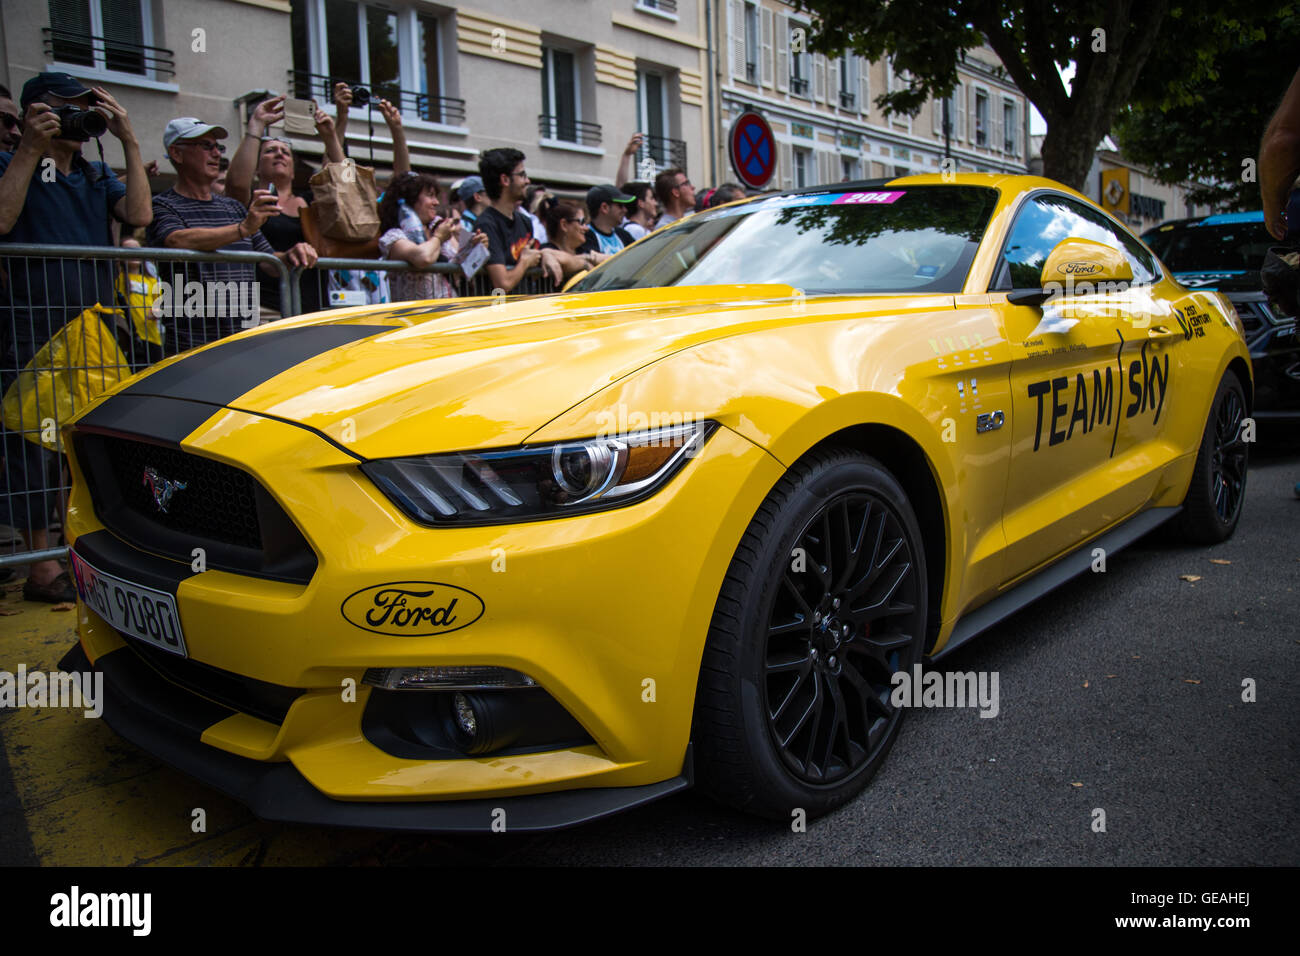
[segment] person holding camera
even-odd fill
[[[371,91],[364,87],[349,87],[347,83],[339,82],[334,85],[334,100],[336,107],[335,131],[341,148],[347,154],[346,136],[350,107],[367,107],[373,103],[379,110],[388,128],[393,150],[393,180],[411,171],[410,155],[399,109],[385,98],[372,98]]]
[[[286,252],[296,246],[307,243],[300,217],[302,210],[313,201],[311,188],[294,189],[295,157],[292,145],[284,136],[272,133],[271,128],[284,122],[286,97],[282,95],[262,100],[254,109],[248,120],[245,135],[230,162],[226,195],[245,204],[251,199],[255,179],[259,186],[270,189],[277,198],[279,211],[263,223],[261,231],[276,252]],[[342,163],[344,157],[335,135],[335,121],[317,107],[314,118],[329,163]],[[320,312],[322,299],[320,276],[306,273],[300,283],[302,313]],[[263,283],[260,289],[263,321],[281,318],[282,307],[277,283]]]
[[[7,243],[113,246],[112,219],[140,227],[152,221],[148,184],[140,149],[125,109],[103,88],[88,88],[66,73],[41,73],[26,82],[20,95],[24,118],[22,136],[13,152],[0,152],[0,258]],[[2,261],[7,280],[0,289],[1,390],[6,391],[50,338],[71,320],[93,304],[113,305],[113,271],[110,261],[10,257]],[[18,433],[5,431],[4,450],[7,500],[12,504],[8,522],[23,532],[29,547],[37,551],[53,546],[49,533],[61,480],[61,456]],[[76,599],[70,578],[55,559],[33,562],[23,592],[26,599],[58,603]],[[89,161],[82,156],[83,144],[108,132],[120,141],[126,162],[126,182],[121,182],[106,163]],[[42,426],[24,421],[25,428]]]

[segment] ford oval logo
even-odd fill
[[[483,615],[485,608],[483,601],[473,592],[457,586],[437,582],[405,581],[380,584],[356,591],[342,602],[341,613],[347,621],[358,628],[380,634],[399,636],[429,636],[445,634],[469,626]]]
[[[1068,275],[1088,275],[1095,274],[1103,270],[1099,264],[1075,261],[1070,261],[1058,266],[1058,272]]]

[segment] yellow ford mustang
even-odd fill
[[[1221,296],[1182,289],[1144,245],[1084,197],[1045,179],[967,175],[823,187],[720,207],[653,234],[555,296],[505,301],[454,300],[348,310],[277,322],[162,363],[91,406],[66,431],[75,484],[68,514],[81,636],[64,666],[104,672],[107,720],[125,738],[242,801],[265,819],[438,831],[551,828],[595,818],[697,784],[728,804],[771,817],[823,813],[851,798],[878,768],[901,728],[892,677],[955,647],[1123,545],[1169,519],[1187,539],[1212,543],[1233,533],[1244,494],[1251,369],[1236,313]]]

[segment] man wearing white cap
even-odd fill
[[[270,190],[254,190],[249,209],[235,199],[214,193],[211,186],[219,177],[227,129],[189,116],[169,121],[163,135],[164,147],[177,172],[177,185],[153,198],[153,222],[149,231],[149,245],[198,250],[253,251],[273,254],[291,266],[309,266],[315,263],[315,250],[303,242],[277,254],[259,230],[264,222],[278,211],[277,198]],[[195,347],[240,330],[241,316],[205,314],[202,318],[174,316],[168,325],[165,346],[169,353]],[[241,298],[257,276],[257,269],[249,263],[202,263],[192,269],[203,283],[239,283]],[[278,272],[264,265],[267,281],[278,281]]]

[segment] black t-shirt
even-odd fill
[[[623,227],[616,227],[612,233],[600,235],[605,236],[605,248],[602,248],[601,239],[596,228],[593,224],[588,231],[583,243],[577,250],[578,254],[584,254],[590,252],[610,252],[610,239],[616,236],[624,248],[633,244],[635,240]]]
[[[512,269],[517,263],[519,255],[524,249],[531,247],[533,236],[532,223],[517,209],[509,220],[493,207],[489,206],[478,215],[477,230],[486,234],[489,239],[488,248],[490,253],[486,265],[499,264]]]
[[[306,241],[299,216],[292,216],[281,213],[267,219],[259,230],[276,252],[284,252],[299,243]],[[321,288],[325,280],[321,270],[309,269],[302,274],[300,282],[302,313],[309,313],[321,310]],[[281,312],[278,282],[262,281],[260,285],[260,302],[264,306]],[[303,199],[309,206],[313,197],[310,190],[293,190],[293,194]]]

